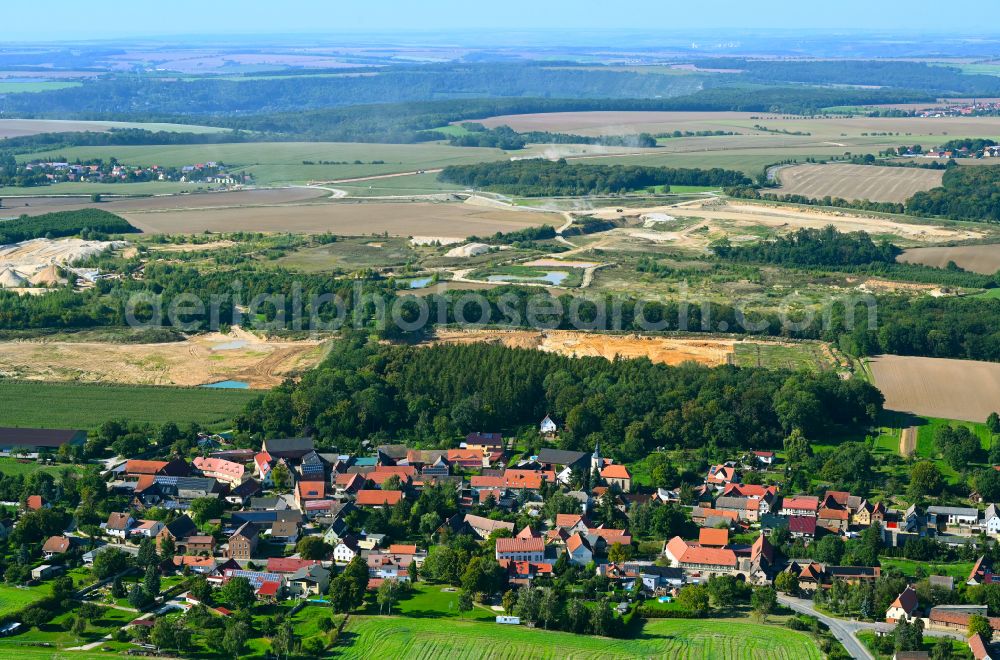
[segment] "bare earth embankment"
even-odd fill
[[[1000,364],[976,361],[889,355],[883,355],[872,359],[869,363],[875,383],[885,396],[885,408],[894,411],[913,413],[917,415],[977,422],[984,422],[989,415],[1000,407]]]
[[[0,342],[0,376],[29,380],[96,382],[131,384],[194,386],[229,380],[247,382],[251,388],[270,388],[280,383],[287,377],[311,368],[321,359],[323,348],[318,341],[272,341],[259,339],[251,334],[237,330],[231,335],[212,334],[197,336],[182,342],[147,344],[124,344],[60,341],[14,341]]]
[[[938,268],[946,268],[949,262],[953,262],[964,270],[989,275],[995,274],[1000,268],[1000,245],[968,245],[970,246],[916,248],[907,250],[896,259],[901,262],[921,264]]]
[[[918,192],[941,186],[943,170],[843,164],[805,164],[780,169],[778,176],[782,185],[777,192],[781,194],[794,194],[818,199],[827,196],[849,200],[864,200],[902,203]]]

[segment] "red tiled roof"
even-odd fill
[[[556,516],[555,523],[556,527],[572,527],[578,524],[583,518],[583,516],[579,514],[557,514]]]
[[[576,550],[582,546],[587,546],[586,540],[583,538],[579,532],[572,534],[567,540],[566,545],[567,549],[572,552]]]
[[[968,644],[974,660],[984,660],[992,657],[987,647],[987,644],[982,635],[977,633],[968,639]]]
[[[413,555],[417,553],[417,545],[397,544],[391,544],[388,549],[389,554],[409,555]]]
[[[789,531],[793,533],[811,534],[815,534],[817,525],[817,521],[815,518],[808,516],[792,516],[788,518],[789,526]]]
[[[729,529],[700,528],[699,533],[699,544],[703,546],[712,546],[723,547],[729,544]]]
[[[677,536],[668,543],[667,548],[677,561],[684,564],[699,564],[709,566],[735,566],[737,562],[736,555],[732,550],[691,545]]]
[[[126,461],[125,468],[126,473],[134,475],[143,474],[155,475],[169,464],[165,461],[158,461],[131,459]]]
[[[530,552],[540,552],[544,551],[544,541],[540,538],[530,538],[510,537],[496,539],[496,553],[503,553]]]
[[[71,544],[70,539],[64,536],[52,536],[47,540],[43,546],[43,552],[60,553],[64,553],[69,549]]]
[[[39,495],[30,495],[26,501],[26,505],[28,509],[33,511],[38,510],[42,508],[44,503],[42,497]]]
[[[722,496],[739,496],[757,498],[763,498],[769,495],[775,495],[778,489],[774,486],[768,486],[730,483],[726,485]]]
[[[802,496],[798,497],[794,497],[784,498],[782,506],[783,509],[817,511],[819,507],[819,500],[817,497],[809,496]]]
[[[298,494],[300,499],[323,499],[325,496],[325,482],[321,481],[300,481],[296,486]]]
[[[849,512],[842,509],[823,508],[819,510],[818,518],[822,519],[839,520],[847,521],[849,518]]]
[[[600,473],[601,477],[607,479],[631,479],[631,476],[626,466],[621,464],[613,464],[603,468]]]
[[[222,475],[237,479],[242,479],[245,472],[245,467],[241,464],[226,460],[217,458],[206,458],[198,456],[193,461],[193,465],[204,473],[209,473]]]
[[[359,490],[356,496],[356,504],[360,506],[394,505],[399,503],[403,495],[402,491],[364,490]]]
[[[273,581],[263,581],[256,592],[257,596],[273,597],[276,596],[280,587],[280,583]]]
[[[297,558],[273,557],[268,559],[266,570],[270,573],[293,573],[303,568],[322,563],[317,560],[310,560]]]

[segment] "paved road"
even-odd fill
[[[814,616],[828,626],[832,634],[840,641],[851,656],[856,659],[875,660],[873,655],[867,649],[855,636],[856,632],[864,628],[864,624],[854,621],[838,619],[819,612],[815,609],[811,601],[779,594],[777,601],[797,612]]]
[[[874,660],[872,655],[862,643],[856,638],[856,633],[862,630],[884,630],[890,625],[884,623],[868,622],[832,617],[816,610],[811,600],[787,596],[782,594],[778,594],[778,599],[780,603],[798,612],[816,617],[829,627],[832,633],[843,645],[853,658]],[[946,637],[965,642],[967,638],[960,632],[925,629],[923,633],[925,637]]]

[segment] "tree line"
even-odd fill
[[[905,207],[907,214],[942,216],[950,219],[995,222],[1000,221],[1000,167],[996,166],[952,168],[945,172],[941,186],[930,190],[918,192],[907,200]]]
[[[86,234],[92,237],[93,233],[100,235],[134,233],[140,231],[122,218],[112,213],[98,209],[83,209],[79,210],[54,212],[32,217],[25,215],[18,218],[0,223],[0,244],[13,243],[38,238],[53,238]]]
[[[442,181],[509,194],[529,196],[567,196],[593,194],[621,193],[658,186],[681,185],[706,186],[731,186],[748,185],[751,181],[740,172],[715,168],[707,170],[699,169],[614,165],[577,164],[561,159],[555,162],[541,159],[514,160],[465,165],[447,166],[438,176]]]
[[[761,262],[777,264],[814,265],[858,265],[876,262],[893,264],[902,250],[885,239],[877,243],[864,231],[845,233],[837,231],[833,224],[821,229],[802,228],[792,233],[747,245],[733,246],[726,238],[712,245],[715,255],[723,259],[740,262]]]
[[[634,460],[661,446],[700,447],[707,445],[738,448],[778,447],[791,429],[802,427],[813,433],[839,426],[860,427],[869,423],[881,409],[882,395],[861,379],[843,380],[833,373],[810,375],[732,367],[668,366],[641,360],[576,359],[542,352],[489,345],[414,347],[378,345],[358,336],[336,343],[329,358],[319,368],[307,373],[299,383],[288,383],[251,402],[235,422],[241,431],[271,435],[312,433],[323,443],[345,450],[367,440],[391,439],[436,444],[475,430],[511,430],[522,425],[534,425],[548,413],[563,421],[562,448],[582,451],[591,450],[595,444],[621,460]]]

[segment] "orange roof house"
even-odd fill
[[[376,507],[387,506],[393,506],[399,503],[403,497],[403,493],[399,491],[367,490],[362,490],[357,492],[355,503],[358,506],[372,506]]]
[[[729,543],[729,529],[699,528],[699,545],[711,547],[726,547]]]

